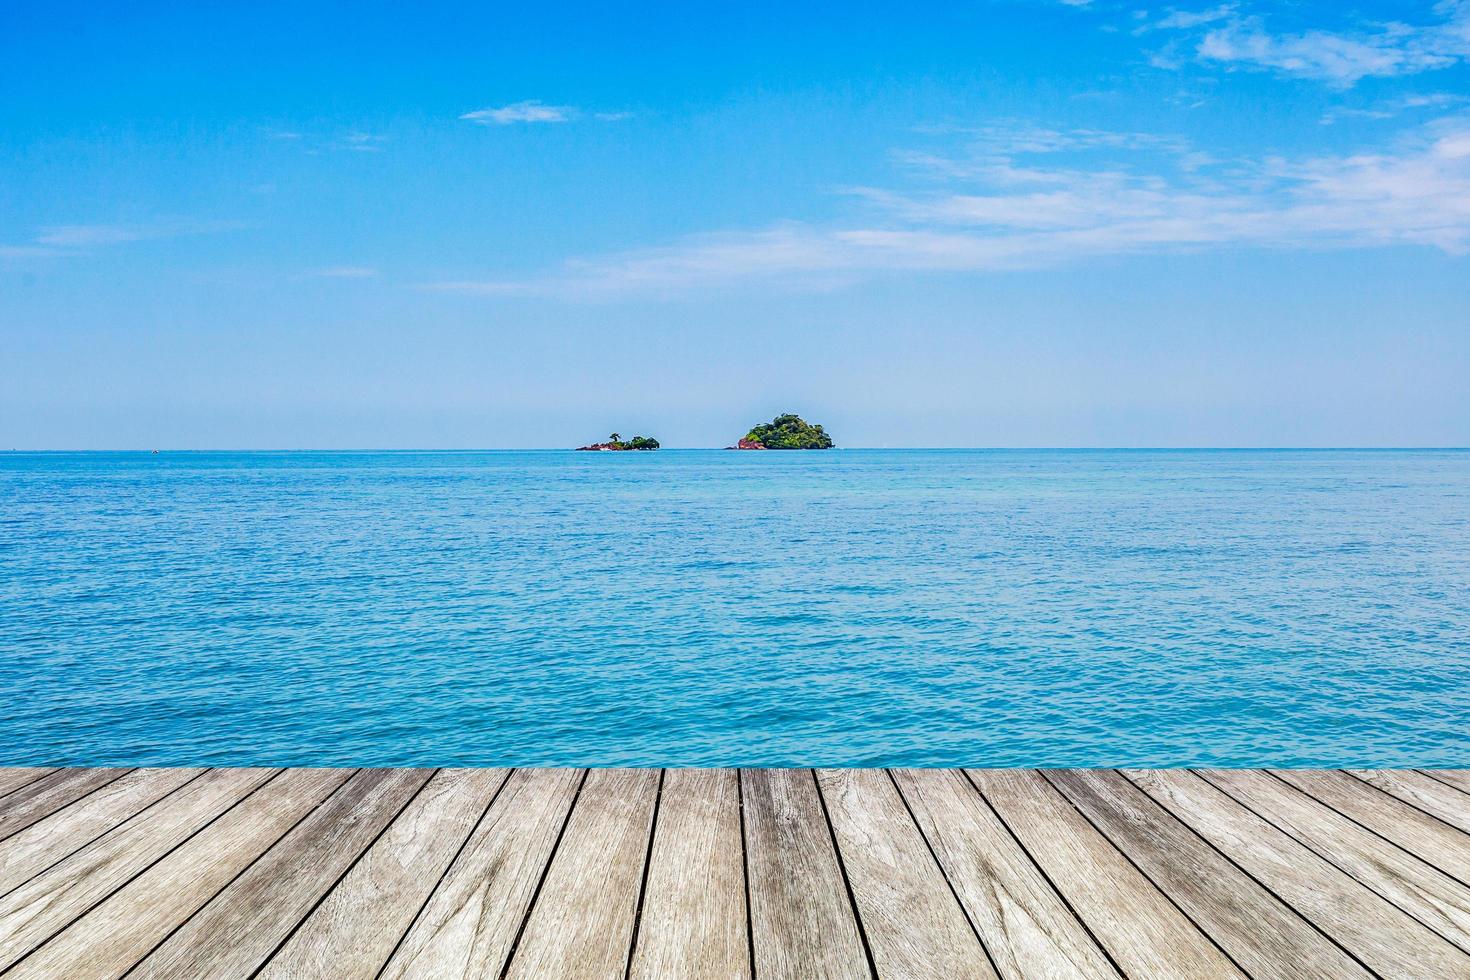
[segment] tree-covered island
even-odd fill
[[[636,435],[631,440],[623,441],[618,433],[614,432],[609,437],[607,442],[594,444],[578,447],[577,451],[636,451],[657,450],[660,446],[658,439]]]
[[[785,450],[828,449],[833,448],[833,441],[820,425],[811,425],[795,414],[782,414],[768,423],[756,425],[731,449],[752,450]]]

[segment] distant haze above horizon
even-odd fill
[[[614,432],[654,436],[666,447],[724,446],[783,411],[823,424],[841,447],[1467,446],[1470,426],[1470,1],[1126,4],[1115,0],[979,0],[974,4],[510,5],[62,3],[0,7],[0,448],[528,448],[584,445]]]

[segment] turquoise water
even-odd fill
[[[0,764],[477,765],[481,764],[1000,765],[1470,765],[1470,452],[1208,452],[840,451],[817,453],[658,452],[0,454]]]

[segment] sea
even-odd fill
[[[1470,766],[1470,451],[1189,451],[853,450],[766,453],[668,449],[650,453],[575,453],[571,451],[0,453],[0,765],[441,766]]]

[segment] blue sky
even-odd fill
[[[978,0],[968,4],[511,5],[237,4],[233,10],[179,3],[0,5],[0,448],[534,447],[574,445],[615,430],[655,434],[670,446],[725,445],[761,417],[797,410],[853,446],[1468,445],[1470,429],[1470,3],[1142,3]]]

